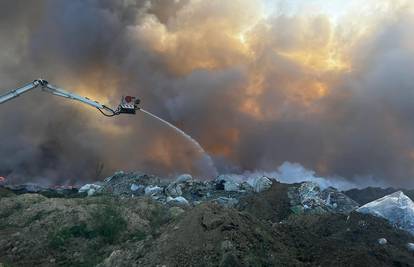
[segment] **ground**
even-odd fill
[[[354,212],[348,215],[340,214],[293,214],[290,210],[287,194],[288,185],[274,183],[269,190],[245,196],[235,208],[223,207],[216,203],[206,202],[193,207],[181,208],[161,204],[147,197],[138,197],[128,198],[110,195],[98,195],[90,197],[47,197],[37,194],[24,194],[16,195],[4,189],[0,190],[0,266],[118,266],[301,266],[414,266],[414,254],[406,248],[407,242],[414,242],[414,238],[406,232],[396,229],[385,221],[369,215],[364,215]],[[378,238],[386,238],[388,242],[385,246],[378,243]]]

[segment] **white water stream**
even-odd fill
[[[197,141],[180,129],[167,121],[143,109],[138,110],[149,116],[163,123],[172,128],[182,136],[192,143],[199,153],[203,155],[203,159],[206,163],[208,166],[210,170],[208,171],[213,172],[213,176],[217,174],[217,170],[211,158]]]

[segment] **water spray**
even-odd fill
[[[217,171],[211,158],[197,141],[177,127],[163,119],[139,107],[140,99],[133,96],[123,96],[120,103],[117,108],[113,109],[96,101],[90,99],[65,90],[52,85],[47,81],[43,79],[38,79],[24,86],[10,91],[0,96],[0,105],[34,89],[39,88],[43,91],[54,95],[81,102],[82,103],[94,107],[100,111],[104,116],[109,117],[117,116],[123,114],[136,114],[137,111],[141,111],[148,116],[155,119],[173,129],[189,141],[196,148],[199,153],[203,155],[203,159],[209,166],[210,170],[213,170],[214,176],[217,172]]]

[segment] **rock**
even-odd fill
[[[229,208],[235,207],[239,202],[239,200],[234,198],[222,197],[220,197],[216,199],[213,201],[224,207]]]
[[[163,185],[159,177],[145,174],[140,172],[116,172],[114,175],[105,179],[103,185],[102,192],[111,194],[116,195],[131,196],[131,191],[136,195],[140,195],[145,193],[145,187],[158,185],[159,186]],[[135,192],[132,188],[136,188],[139,187]],[[136,186],[132,187],[133,183]]]
[[[407,248],[410,252],[414,252],[414,243],[407,243],[406,248],[407,246]]]
[[[87,193],[88,196],[91,196],[95,194],[96,193],[101,191],[102,186],[95,184],[86,184],[80,188],[78,192],[81,193]]]
[[[251,193],[249,192],[254,192],[254,187],[247,182],[242,182],[240,185],[240,190],[246,192]]]
[[[192,176],[188,174],[183,174],[179,176],[178,176],[176,180],[172,182],[167,186],[165,191],[167,196],[175,197],[182,196],[183,192],[182,189],[186,187],[188,184],[188,186],[193,184]]]
[[[166,189],[165,191],[167,195],[167,196],[176,197],[181,196],[182,194],[182,186],[181,184],[177,184],[174,182],[170,184],[169,184]]]
[[[257,192],[261,192],[265,190],[268,190],[272,185],[272,181],[268,177],[262,176],[262,177],[254,179],[253,183],[254,191]]]
[[[357,212],[368,214],[383,218],[389,221],[391,224],[396,226],[413,234],[414,234],[414,204],[412,200],[408,197],[401,191],[398,191],[394,193],[386,196],[379,199],[366,204],[361,207],[357,209]]]
[[[378,239],[378,243],[381,245],[383,245],[387,244],[387,239],[383,238],[379,238],[381,239]]]
[[[147,186],[145,189],[145,195],[148,196],[154,196],[163,192],[163,189],[161,187],[157,186]]]
[[[240,190],[240,184],[237,182],[231,177],[227,175],[220,175],[220,176],[216,178],[216,183],[218,184],[217,189],[219,189],[223,188],[225,191],[230,192],[236,192]]]
[[[193,177],[189,174],[183,174],[179,176],[178,176],[175,182],[176,183],[184,183],[189,182],[193,180]]]
[[[343,193],[338,191],[337,189],[330,187],[328,188],[327,188],[321,192],[321,198],[324,200],[328,210],[334,212],[347,214],[353,211],[359,207],[358,203],[353,200],[347,196]]]
[[[170,205],[185,206],[189,206],[189,202],[184,197],[178,196],[180,197],[171,198],[173,197],[167,197],[167,203]]]
[[[130,186],[131,191],[136,192],[142,190],[144,190],[144,186],[133,183],[132,185],[131,183],[131,188]]]

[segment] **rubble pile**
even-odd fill
[[[97,194],[110,194],[125,197],[133,197],[146,196],[158,201],[158,202],[172,206],[179,206],[183,207],[197,205],[203,202],[209,201],[217,203],[225,207],[235,207],[239,202],[240,197],[256,192],[257,193],[269,189],[272,184],[272,179],[265,177],[260,177],[254,180],[249,183],[245,181],[238,181],[230,175],[220,175],[215,180],[205,181],[196,180],[190,174],[182,174],[172,181],[163,180],[156,176],[146,174],[138,172],[130,172],[128,173],[120,171],[100,182],[84,185],[79,189],[79,193],[89,196]]]
[[[212,266],[414,266],[414,234],[414,203],[400,191],[367,204],[358,209],[358,204],[343,193],[332,187],[324,188],[313,182],[285,184],[264,176],[252,178],[229,174],[219,176],[214,180],[200,181],[185,173],[169,180],[139,172],[118,172],[102,181],[86,184],[78,188],[66,187],[45,188],[34,184],[0,186],[0,265],[28,266],[203,266],[208,263]]]
[[[359,212],[372,215],[383,218],[390,222],[393,225],[399,228],[407,231],[414,235],[414,204],[412,200],[408,197],[401,191],[394,192],[396,193],[388,195],[364,205],[356,210]]]
[[[292,211],[297,214],[307,213],[312,214],[321,214],[330,212],[333,213],[342,213],[347,214],[358,208],[359,204],[354,201],[336,189],[331,187],[321,190],[318,184],[311,182],[303,182],[303,183],[290,187],[288,191],[288,198],[289,196]]]

